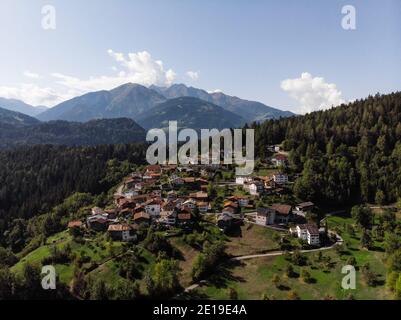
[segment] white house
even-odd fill
[[[175,225],[176,221],[176,218],[177,214],[175,210],[171,211],[161,211],[160,216],[161,214],[160,222],[164,223],[168,225]]]
[[[112,238],[116,240],[120,240],[126,242],[132,241],[136,239],[137,236],[131,226],[127,225],[115,224],[116,225],[111,225],[108,227],[108,231]]]
[[[287,163],[287,157],[285,155],[281,154],[278,154],[272,158],[272,161],[274,165],[278,167],[282,167],[286,165]]]
[[[153,199],[146,201],[144,205],[144,210],[145,208],[146,213],[153,217],[159,216],[160,214],[160,202]]]
[[[305,224],[303,225],[297,225],[296,230],[297,237],[305,241],[310,245],[312,245],[316,246],[320,245],[320,237],[318,227],[312,224]]]
[[[274,224],[275,219],[275,215],[276,211],[274,209],[261,207],[257,209],[256,218],[255,222],[260,225],[269,225]]]
[[[264,184],[262,182],[258,181],[256,182],[252,182],[254,183],[249,184],[248,188],[251,195],[258,195],[264,191]]]
[[[253,180],[251,176],[236,176],[236,184],[243,185],[246,183],[249,183],[253,181],[251,180]]]
[[[249,203],[249,199],[247,197],[241,196],[232,196],[228,198],[231,201],[236,202],[238,203],[240,207],[246,207]]]
[[[288,183],[288,175],[279,173],[280,174],[273,174],[273,181],[278,184],[284,184]]]

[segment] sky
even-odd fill
[[[175,83],[183,83],[210,91],[220,90],[228,94],[251,100],[255,100],[280,109],[303,113],[326,108],[377,93],[386,93],[401,90],[401,2],[397,0],[324,0],[282,0],[278,1],[258,0],[67,0],[0,0],[0,97],[20,99],[30,104],[51,106],[78,95],[91,91],[110,89],[126,82],[136,82],[147,86],[153,84],[165,86]],[[355,29],[343,29],[343,19],[349,12],[341,13],[346,4],[355,7],[355,20],[346,20],[350,26],[355,21]]]

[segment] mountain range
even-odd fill
[[[62,120],[84,122],[92,119],[126,117],[131,118],[137,121],[141,124],[140,120],[151,114],[151,110],[157,106],[160,111],[160,105],[172,99],[172,103],[181,101],[173,99],[184,97],[188,97],[197,98],[198,100],[192,100],[194,103],[194,113],[198,113],[195,109],[199,106],[199,99],[207,103],[217,106],[242,118],[242,123],[293,116],[293,113],[276,109],[257,102],[245,100],[220,93],[209,93],[201,89],[186,86],[182,84],[176,84],[166,88],[162,87],[152,86],[148,88],[137,84],[128,83],[109,91],[104,91],[92,92],[72,99],[64,102],[38,115],[38,119],[42,121],[57,120]],[[232,114],[214,112],[208,116],[219,116],[214,119],[210,118],[211,122],[224,116],[230,116],[227,118],[235,118]],[[165,121],[171,115],[161,116],[160,112],[158,114],[161,122]],[[238,118],[234,123],[229,123],[231,126],[238,122]],[[163,105],[171,107],[171,103]],[[207,116],[203,114],[203,119]]]
[[[23,145],[29,145],[48,144],[74,146],[77,145],[85,145],[89,146],[93,145],[141,142],[145,140],[146,131],[137,124],[132,119],[122,118],[92,120],[86,123],[70,122],[60,120],[47,122],[41,122],[36,119],[26,115],[12,111],[0,108],[0,149],[10,148]]]
[[[250,122],[294,116],[291,112],[278,110],[258,102],[250,101],[227,95],[221,92],[209,93],[204,90],[180,84],[176,84],[169,87],[150,86],[149,88],[138,84],[127,83],[109,91],[105,90],[88,93],[63,102],[38,114],[44,108],[31,106],[18,100],[0,98],[0,148],[7,148],[25,144],[29,145],[37,144],[91,145],[102,144],[125,143],[140,141],[144,141],[145,135],[145,129],[169,127],[167,122],[177,120],[179,128],[210,129],[236,128]]]

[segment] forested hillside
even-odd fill
[[[14,118],[5,116],[0,108],[0,149],[8,149],[21,146],[45,144],[73,146],[91,146],[105,144],[130,143],[141,142],[145,141],[146,131],[131,119],[124,118],[110,119],[100,119],[94,120],[84,123],[61,121],[53,121],[42,123],[35,119],[6,110],[9,113],[15,114]]]
[[[13,151],[0,152],[0,204],[0,243],[8,237],[19,239],[24,237],[14,225],[18,223],[17,217],[23,226],[25,220],[42,213],[47,213],[56,205],[75,192],[87,192],[93,194],[99,194],[116,185],[126,175],[130,172],[132,164],[141,164],[145,159],[146,146],[143,144],[133,145],[109,145],[105,146],[73,148],[69,147],[45,146],[26,147]]]
[[[292,169],[303,171],[302,176],[297,181],[294,188],[298,196],[319,202],[344,203],[360,201],[382,204],[395,201],[401,194],[401,92],[385,95],[377,95],[329,110],[316,112],[303,116],[272,121],[267,121],[262,124],[252,124],[256,131],[255,136],[256,149],[260,157],[265,157],[267,153],[266,145],[284,142],[284,148],[290,152],[290,161]]]

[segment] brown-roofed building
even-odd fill
[[[141,195],[139,195],[132,198],[132,200],[139,204],[146,202],[150,197],[149,195],[145,194]]]
[[[131,225],[124,224],[112,224],[114,225],[109,225],[108,229],[108,233],[109,233],[113,240],[124,241],[132,241],[136,239],[136,235]]]
[[[178,213],[176,218],[177,224],[182,226],[183,225],[187,225],[192,224],[192,215],[189,213],[184,213],[180,212],[182,213]]]
[[[282,154],[276,154],[272,159],[273,164],[278,167],[281,167],[286,166],[286,165],[288,161],[288,157]]]
[[[144,211],[139,212],[135,213],[133,219],[135,224],[140,224],[144,223],[145,224],[149,224],[150,222],[150,216]]]
[[[70,221],[68,224],[68,228],[70,229],[77,228],[81,228],[83,225],[82,221],[78,220],[74,220],[76,221]]]
[[[105,231],[107,228],[110,222],[111,221],[104,216],[100,215],[94,215],[88,218],[87,219],[87,224],[90,229],[97,231]]]
[[[129,208],[125,208],[121,210],[119,214],[124,217],[128,217],[133,215],[134,214],[134,210],[136,209]]]
[[[225,203],[224,202],[224,207],[222,211],[223,215],[224,213],[233,214],[237,214],[239,211],[239,204],[235,202],[229,201]]]
[[[200,201],[196,202],[196,205],[199,211],[199,212],[204,213],[208,211],[209,209],[209,203],[204,201]]]
[[[134,200],[125,198],[125,199],[120,200],[119,202],[119,206],[121,209],[130,208],[135,208],[136,204],[136,202]]]
[[[197,200],[207,200],[208,198],[208,193],[206,192],[198,191],[200,192],[190,193],[189,196],[191,198],[193,198]]]
[[[302,202],[304,203],[300,203],[295,206],[295,209],[298,211],[309,211],[313,209],[314,207],[314,203],[312,202]]]
[[[277,223],[288,223],[289,220],[291,216],[292,207],[291,205],[281,204],[274,204],[270,207],[276,211],[276,219],[275,219]]]
[[[246,207],[249,203],[249,199],[247,197],[243,196],[230,196],[232,197],[228,197],[227,199],[233,202],[237,202],[238,203],[240,207]]]

